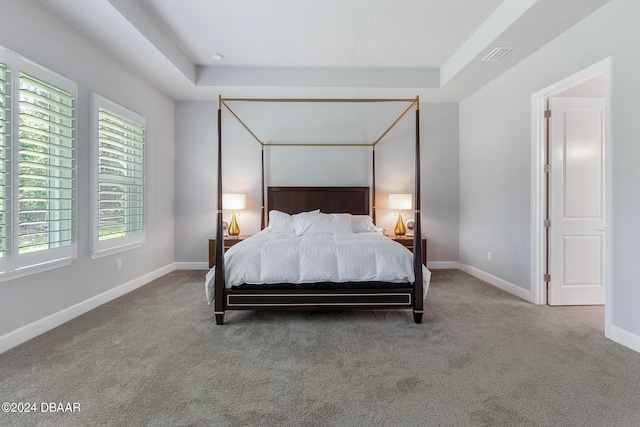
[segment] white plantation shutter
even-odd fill
[[[18,224],[19,254],[40,251],[73,245],[74,198],[74,130],[73,95],[24,73],[20,73],[19,126],[19,185]]]
[[[8,212],[7,207],[7,197],[8,193],[7,182],[8,178],[7,174],[8,135],[8,89],[9,87],[8,82],[7,67],[5,63],[0,62],[0,262],[2,265],[1,271],[5,270],[5,262],[7,255],[7,216]]]
[[[96,185],[94,185],[95,201],[93,240],[93,254],[105,254],[139,245],[144,241],[144,166],[145,152],[144,143],[145,122],[144,118],[94,93],[95,137],[94,161]]]
[[[76,110],[77,84],[7,50],[0,49],[0,282],[69,264],[76,255],[77,242],[75,226],[76,216]]]

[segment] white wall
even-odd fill
[[[20,279],[0,283],[0,340],[18,329],[65,310],[108,291],[173,264],[175,255],[174,248],[174,147],[174,123],[175,107],[174,102],[118,63],[117,59],[108,55],[34,1],[28,0],[0,0],[3,21],[0,27],[0,44],[13,51],[78,83],[78,198],[78,257],[70,266]],[[94,260],[89,259],[89,98],[92,90],[146,117],[147,128],[146,143],[147,152],[146,243],[141,248]],[[27,15],[29,28],[55,28],[55,30],[23,35]],[[116,258],[122,259],[122,269],[116,270]]]
[[[184,102],[176,104],[176,261],[183,263],[203,263],[207,261],[208,239],[215,235],[217,136],[217,102]],[[428,262],[450,262],[458,259],[458,109],[456,104],[421,104],[421,140],[423,233],[428,239]],[[344,110],[345,106],[338,107],[341,114],[331,113],[311,114],[300,104],[279,105],[277,115],[270,107],[260,104],[258,110],[232,107],[261,140],[268,142],[362,142],[362,134],[367,136],[366,142],[374,142],[398,116],[382,110],[371,110],[355,113]],[[267,185],[371,185],[371,148],[350,147],[267,147],[265,153]],[[254,233],[260,230],[260,184],[261,180],[260,145],[223,109],[223,191],[247,193],[247,209],[238,217],[242,233]],[[387,208],[387,194],[394,192],[414,193],[414,136],[415,122],[413,112],[390,132],[376,148],[377,225],[392,229],[397,219]],[[331,122],[332,115],[350,117],[337,125]],[[314,123],[313,118],[320,118],[320,123]]]
[[[612,78],[613,220],[613,242],[612,325],[640,346],[640,288],[635,267],[640,236],[640,199],[638,195],[640,148],[638,141],[640,126],[637,103],[640,96],[640,57],[638,53],[640,34],[637,18],[640,14],[640,3],[635,0],[613,0],[515,67],[460,103],[460,262],[498,277],[524,290],[530,290],[531,225],[531,143],[531,95],[608,57],[612,57]],[[491,249],[494,258],[487,262],[485,254]]]

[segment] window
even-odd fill
[[[34,252],[71,245],[73,238],[73,202],[74,160],[73,95],[41,81],[25,73],[20,73],[20,93],[19,132],[20,137],[18,219],[19,254]]]
[[[51,72],[8,51],[0,49],[0,264],[1,280],[8,280],[17,276],[69,264],[76,255],[75,223],[76,219],[76,190],[75,186],[76,164],[76,109],[77,85],[68,79]]]
[[[0,264],[2,267],[0,271],[6,270],[7,230],[6,220],[8,211],[6,206],[7,192],[6,180],[7,180],[6,168],[7,164],[7,135],[7,92],[8,88],[7,77],[7,67],[5,63],[0,62]]]
[[[92,190],[93,201],[92,256],[97,257],[139,246],[144,242],[144,157],[144,142],[145,118],[95,93],[92,107],[94,134],[92,138],[93,183]]]

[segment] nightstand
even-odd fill
[[[234,245],[247,238],[251,236],[245,235],[239,235],[241,236],[232,237],[228,236],[224,236],[223,244],[223,248],[225,251]],[[209,239],[209,268],[215,267],[216,255],[216,238],[211,238],[213,239]]]
[[[405,235],[403,236],[399,236],[392,234],[388,235],[385,235],[389,238],[403,245],[412,252],[414,248],[414,237]],[[427,254],[427,248],[426,244],[427,240],[426,238],[421,238],[422,254],[422,264],[426,266]]]

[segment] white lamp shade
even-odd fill
[[[389,209],[400,210],[408,210],[412,208],[412,194],[389,194]]]
[[[244,194],[224,193],[222,203],[223,209],[230,210],[240,210],[246,208],[246,195]]]

